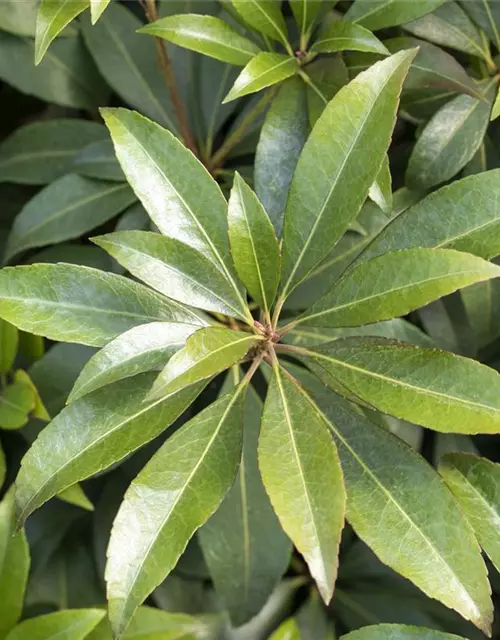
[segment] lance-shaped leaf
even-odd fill
[[[306,561],[324,601],[328,603],[332,596],[337,573],[340,536],[344,523],[345,499],[342,470],[335,445],[313,403],[297,382],[289,379],[285,372],[276,365],[267,395],[263,414],[259,444],[259,464],[264,485],[283,528]]]
[[[272,224],[261,203],[253,191],[236,172],[229,202],[228,216],[230,245],[236,269],[248,292],[264,311],[268,314],[274,300],[280,279],[281,259],[278,241]]]
[[[105,615],[105,611],[98,609],[78,609],[61,611],[40,616],[26,620],[19,624],[8,636],[8,640],[84,640],[88,635],[101,621]]]
[[[498,529],[500,521],[500,465],[474,455],[465,453],[449,453],[442,458],[439,465],[439,471],[454,494],[473,528],[480,544],[495,566],[500,568],[500,542],[498,536]]]
[[[159,398],[199,381],[212,376],[228,368],[242,359],[257,342],[263,340],[263,336],[221,328],[214,327],[200,330],[188,338],[186,346],[172,357],[157,379],[151,391],[150,398]]]
[[[232,4],[238,13],[248,25],[260,32],[282,43],[287,44],[287,28],[281,10],[281,0],[232,0]]]
[[[342,87],[348,84],[349,80],[349,76],[347,67],[341,56],[335,56],[331,57],[320,57],[307,66],[307,73],[305,72],[311,82],[306,82],[307,92],[307,104],[309,120],[311,127],[315,127],[314,126],[331,99],[335,96]]]
[[[100,389],[65,408],[40,434],[23,459],[21,469],[16,481],[16,512],[19,523],[23,521],[36,509],[52,497],[75,483],[109,467],[161,433],[187,408],[200,392],[204,385],[197,385],[158,401],[144,400],[154,379],[154,374],[146,374],[114,383],[112,387]]]
[[[16,380],[11,384],[7,385],[0,394],[0,428],[11,430],[12,429],[19,429],[27,423],[31,412],[35,407],[36,401],[36,396],[33,390],[29,385],[22,381]]]
[[[163,237],[159,234],[143,231],[121,231],[93,238],[93,242],[104,249],[118,261],[126,270],[152,287],[170,298],[198,308],[244,319],[245,315],[240,311],[238,298],[231,282],[204,254],[184,243],[172,238]]]
[[[339,51],[350,50],[377,53],[388,56],[389,52],[382,42],[367,29],[359,25],[347,20],[332,20],[321,29],[316,40],[310,50],[317,53],[330,53]]]
[[[401,24],[413,20],[433,11],[445,2],[445,0],[420,0],[416,2],[405,0],[356,0],[349,10],[346,15],[347,19],[357,22],[369,29],[376,30]]]
[[[107,7],[111,0],[90,0],[90,8],[91,14],[92,24],[95,24],[99,19],[104,11]]]
[[[116,153],[126,177],[155,224],[164,235],[178,240],[198,250],[218,268],[231,283],[241,309],[252,324],[253,322],[232,267],[227,230],[227,203],[219,187],[205,168],[177,138],[156,124],[134,112],[123,109],[105,109],[103,115],[112,136]]]
[[[460,0],[460,4],[464,10],[471,18],[487,35],[496,48],[500,50],[500,7],[496,0],[484,0],[471,2]]]
[[[497,94],[493,107],[490,119],[494,120],[500,116],[500,90]]]
[[[8,373],[12,367],[17,354],[19,335],[17,328],[13,325],[5,321],[0,319],[0,374],[4,375]]]
[[[438,474],[412,449],[385,429],[371,423],[360,414],[349,410],[349,405],[326,390],[320,392],[316,386],[313,396],[336,440],[344,474],[347,494],[347,518],[361,539],[365,541],[383,562],[413,582],[429,596],[439,600],[487,632],[491,623],[491,601],[486,569],[472,531],[452,496]]]
[[[261,130],[255,161],[255,189],[276,230],[277,236],[281,236],[283,221],[283,214],[290,185],[300,152],[309,134],[306,85],[298,78],[290,78],[283,83],[272,102]]]
[[[474,433],[500,433],[500,376],[496,371],[477,362],[443,351],[421,348],[390,340],[365,337],[339,340],[310,349],[306,354],[312,358],[311,366],[320,378],[328,385],[342,384],[353,394],[376,409],[402,419],[443,432]]]
[[[342,88],[328,105],[316,124],[301,153],[291,185],[285,213],[283,269],[284,296],[288,294],[324,259],[358,213],[379,171],[391,137],[401,85],[416,51],[397,54],[372,66],[369,70],[360,74],[348,85]],[[368,158],[365,151],[368,147],[371,151]]]
[[[124,277],[90,268],[59,263],[4,268],[0,273],[0,316],[22,330],[44,336],[53,340],[86,344],[92,346],[102,346],[121,333],[135,326],[159,320],[204,325],[204,320],[193,311],[150,290]]]
[[[492,170],[461,179],[436,191],[395,217],[375,238],[359,256],[353,264],[381,255],[387,252],[416,247],[449,248],[467,252],[487,259],[500,255],[500,170]]]
[[[314,23],[324,4],[322,0],[290,0],[290,5],[301,34],[306,35]]]
[[[281,624],[277,630],[270,636],[270,640],[301,640],[301,635],[299,627],[296,621],[292,617]]]
[[[109,138],[91,143],[83,148],[74,159],[73,163],[72,170],[80,175],[93,178],[115,182],[121,182],[125,181],[125,177],[117,160],[112,142]]]
[[[370,188],[368,194],[369,198],[379,206],[386,214],[390,215],[393,207],[392,186],[392,180],[388,156],[386,155],[376,179]]]
[[[175,44],[231,64],[239,66],[244,66],[256,55],[260,52],[260,48],[247,38],[243,36],[225,21],[213,16],[192,14],[185,14],[166,17],[141,28],[139,32],[162,38]]]
[[[198,330],[199,326],[182,323],[167,323],[158,322],[138,326],[122,334],[105,346],[89,360],[81,372],[68,398],[68,404],[95,390],[124,378],[131,377],[143,372],[157,370],[163,368],[170,357],[184,345],[188,337]]]
[[[116,637],[120,638],[136,609],[167,576],[174,567],[194,532],[209,518],[219,505],[233,482],[241,456],[243,415],[244,386],[240,386],[233,394],[226,395],[200,413],[172,436],[154,456],[132,483],[126,494],[114,523],[108,553],[106,576],[110,619]]]
[[[282,81],[294,75],[298,69],[298,64],[296,59],[286,55],[275,53],[263,52],[254,57],[241,72],[231,89],[223,101],[223,104],[240,97],[253,93]]]
[[[263,405],[255,389],[250,386],[245,404],[243,449],[241,464],[233,486],[217,511],[200,530],[199,538],[205,558],[218,593],[222,598],[234,626],[240,626],[258,614],[267,601],[288,566],[291,546],[276,517],[262,483],[257,458],[257,446]]]
[[[500,276],[500,267],[470,254],[447,249],[438,249],[415,248],[387,253],[362,263],[351,269],[331,288],[329,292],[314,304],[299,321],[313,326],[334,327],[358,326],[402,316],[437,299],[469,285]]]
[[[367,626],[343,636],[341,640],[465,640],[458,636],[431,629],[427,629],[420,626],[410,626],[395,624],[377,624],[379,625]]]
[[[38,11],[37,18],[35,42],[35,63],[39,64],[51,43],[70,22],[87,8],[89,7],[90,0],[42,0]]]

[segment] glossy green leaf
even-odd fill
[[[138,325],[160,320],[203,325],[204,321],[194,312],[126,278],[94,269],[59,263],[4,268],[0,273],[0,317],[23,330],[55,340],[102,346],[124,331]]]
[[[465,640],[458,636],[430,629],[426,629],[422,627],[410,626],[395,624],[377,624],[379,625],[368,626],[356,631],[350,633],[342,637],[342,640]]]
[[[110,0],[90,0],[91,19],[93,24],[97,23],[102,14],[110,3]]]
[[[22,2],[15,0],[6,0],[0,4],[0,30],[9,32],[15,35],[22,36],[34,37],[36,28],[36,20],[38,8],[38,4],[37,0],[29,0]]]
[[[17,354],[19,337],[17,328],[11,324],[5,321],[0,319],[0,374],[5,375],[10,371],[12,367]]]
[[[492,120],[494,120],[500,116],[500,92],[498,92],[494,102],[493,107],[490,118]]]
[[[388,215],[392,213],[393,206],[392,187],[392,180],[388,156],[386,155],[376,179],[370,188],[368,194],[370,199],[374,202]]]
[[[295,58],[286,55],[275,53],[262,52],[256,55],[246,66],[236,80],[223,102],[226,103],[240,97],[253,93],[282,81],[294,75],[298,69],[298,64]]]
[[[16,218],[7,242],[4,259],[7,261],[17,254],[30,248],[39,247],[79,237],[113,218],[136,200],[135,195],[127,184],[112,184],[70,174],[57,180],[38,193],[29,201]]]
[[[233,482],[241,456],[244,388],[240,387],[234,394],[224,396],[199,414],[169,438],[132,483],[126,494],[114,523],[109,547],[106,574],[110,618],[115,635],[121,637],[136,609],[145,599],[166,577],[174,567],[192,535],[212,514],[219,505]]]
[[[323,0],[290,0],[290,5],[297,24],[302,34],[307,34],[314,23],[324,4]],[[328,5],[332,5],[331,1]]]
[[[244,435],[242,459],[234,484],[219,508],[200,530],[199,537],[205,558],[218,593],[221,597],[234,625],[240,626],[259,614],[288,566],[290,555],[290,543],[283,531],[272,508],[261,480],[257,457],[257,447],[263,404],[256,391],[250,386],[246,400],[244,422]]]
[[[30,385],[20,380],[16,380],[11,384],[7,385],[0,393],[0,428],[7,429],[18,429],[25,425],[28,421],[30,413],[35,407],[36,401],[36,397]]]
[[[385,46],[367,29],[355,23],[345,20],[333,20],[326,24],[320,30],[316,40],[311,48],[311,52],[322,53],[331,53],[339,51],[350,50],[378,53],[384,55],[389,53]]]
[[[480,544],[495,566],[500,568],[500,543],[498,537],[498,525],[500,518],[499,488],[500,484],[500,465],[468,453],[449,453],[442,458],[439,465],[439,471],[454,494],[473,528]]]
[[[456,290],[481,281],[500,276],[500,267],[475,256],[461,252],[445,249],[414,248],[387,253],[362,263],[350,270],[317,302],[298,320],[312,326],[335,327],[357,326],[402,316]]]
[[[277,235],[281,236],[285,206],[289,188],[300,152],[309,134],[309,126],[307,114],[306,89],[303,82],[298,78],[290,78],[283,83],[272,102],[261,130],[255,161],[255,191],[268,214],[276,230]]]
[[[90,143],[103,139],[106,133],[102,126],[96,123],[80,119],[65,119],[61,118],[29,124],[19,128],[0,145],[0,181],[38,185],[47,184],[69,172],[73,159],[81,148]]]
[[[194,383],[212,376],[228,368],[244,358],[247,353],[259,340],[263,340],[263,336],[221,328],[212,327],[199,330],[188,338],[185,347],[176,353],[170,360],[157,379],[151,391],[150,398],[161,398]]]
[[[283,249],[283,296],[289,294],[331,252],[332,248],[356,216],[379,170],[390,141],[400,89],[415,51],[397,54],[376,64],[367,71],[359,75],[333,98],[316,124],[300,156],[291,186],[286,208]],[[356,190],[347,177],[356,174]],[[366,153],[368,147],[372,150],[368,159]],[[318,171],[318,162],[323,169]]]
[[[148,34],[165,39],[175,44],[228,63],[243,67],[260,51],[259,47],[247,38],[241,35],[231,25],[217,17],[193,14],[184,14],[164,18],[139,29],[140,33]]]
[[[500,429],[499,373],[477,362],[443,351],[420,348],[390,340],[367,338],[348,338],[310,349],[307,356],[312,358],[311,366],[320,378],[328,385],[339,383],[360,399],[380,411],[438,431],[462,433],[498,433]]]
[[[112,255],[125,269],[161,293],[173,299],[198,308],[240,318],[245,320],[245,314],[241,311],[240,302],[230,280],[203,253],[180,241],[154,233],[141,231],[122,231],[91,239],[92,241]]]
[[[204,254],[232,284],[235,295],[239,298],[240,307],[251,322],[249,313],[240,287],[236,281],[231,261],[227,231],[227,204],[219,187],[204,167],[184,146],[179,140],[156,124],[137,114],[123,109],[106,109],[103,114],[113,139],[117,156],[128,180],[155,224],[164,235],[181,241]]]
[[[41,616],[24,621],[20,624],[8,635],[7,640],[84,640],[87,636],[99,623],[105,617],[105,611],[98,609],[82,609],[78,610],[73,610],[61,611]]]
[[[46,53],[51,43],[68,24],[82,12],[89,7],[90,0],[42,0],[38,12],[37,17],[35,43],[35,64],[39,64]]]
[[[287,43],[287,28],[281,10],[281,0],[232,0],[232,4],[238,13],[248,25],[260,32],[282,43]]]
[[[405,0],[356,0],[346,15],[347,19],[358,22],[363,26],[371,30],[376,30],[401,24],[413,20],[433,11],[445,2],[445,0],[420,0],[416,2]]]
[[[13,519],[14,501],[14,492],[11,488],[0,503],[0,591],[2,595],[0,602],[0,639],[4,640],[8,634],[21,617],[30,564],[29,548],[24,531],[19,532],[14,536],[14,523]]]
[[[291,618],[282,623],[276,631],[270,636],[270,640],[301,640],[300,630],[295,620]]]
[[[398,438],[348,409],[348,405],[328,392],[315,389],[313,396],[336,440],[344,474],[347,494],[347,518],[361,539],[366,542],[383,562],[413,582],[429,596],[438,599],[487,632],[491,622],[491,601],[485,567],[472,532],[458,506],[437,473],[417,454]]]
[[[500,49],[500,6],[496,0],[476,0],[468,1],[460,0],[460,4],[464,10],[479,27],[485,32],[497,49]]]
[[[74,402],[85,395],[109,384],[147,371],[162,370],[169,358],[183,346],[190,335],[200,327],[183,323],[170,323],[158,322],[138,326],[122,334],[106,345],[87,362],[78,378],[68,399],[69,404]]]
[[[91,143],[84,148],[76,156],[73,161],[72,170],[80,175],[97,179],[121,182],[125,181],[125,177],[116,158],[112,141],[108,139],[102,140],[102,139]]]
[[[96,24],[92,25],[90,19],[82,19],[82,30],[85,42],[100,72],[111,88],[129,104],[171,130],[176,131],[177,127],[170,98],[158,60],[154,43],[135,32],[144,24],[124,5],[113,1]],[[99,106],[107,103],[102,101]]]
[[[332,596],[337,573],[340,536],[344,523],[345,499],[342,470],[335,445],[313,403],[296,382],[289,379],[286,374],[276,364],[265,402],[259,442],[259,464],[264,485],[283,528],[307,563],[324,601],[328,603]]]
[[[16,510],[18,521],[22,522],[36,509],[56,494],[110,466],[160,434],[191,404],[203,387],[198,384],[160,401],[144,400],[154,380],[154,374],[147,373],[134,378],[122,380],[78,400],[61,412],[42,432],[24,457],[16,483]]]
[[[453,177],[471,160],[483,141],[487,126],[490,120],[491,104],[489,100],[482,100],[468,96],[458,96],[449,102],[436,113],[423,130],[414,147],[409,161],[406,176],[406,182],[409,187],[418,190],[426,190]]]
[[[280,250],[277,238],[271,222],[261,203],[253,191],[236,171],[234,183],[229,202],[228,216],[230,245],[234,263],[240,278],[251,296],[268,315],[275,296],[280,279],[281,261]]]

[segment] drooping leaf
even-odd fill
[[[392,181],[388,156],[386,155],[376,179],[370,188],[368,195],[373,202],[374,202],[388,215],[392,213],[393,206],[392,187]]]
[[[376,64],[339,91],[318,120],[300,156],[291,186],[286,208],[283,249],[283,296],[288,294],[325,258],[356,216],[379,170],[388,146],[393,126],[400,88],[415,52],[411,51],[397,54]],[[356,189],[346,178],[356,173]],[[368,159],[366,155],[367,146],[372,150]]]
[[[140,33],[151,35],[165,39],[173,43],[197,52],[237,66],[244,66],[256,55],[260,52],[260,48],[247,38],[243,36],[225,21],[213,16],[192,14],[184,14],[164,18],[139,29]]]
[[[332,596],[337,572],[340,535],[344,524],[345,498],[342,472],[335,445],[313,403],[296,382],[289,379],[285,373],[276,364],[265,402],[259,441],[259,465],[264,485],[283,528],[306,561],[324,601],[328,603]]]
[[[59,263],[4,268],[0,273],[0,317],[23,330],[55,340],[102,346],[121,333],[135,326],[155,321],[185,322],[202,326],[204,322],[196,313],[124,277],[90,268]]]
[[[99,623],[105,617],[105,611],[98,609],[80,609],[78,610],[72,610],[60,611],[23,621],[12,631],[8,635],[7,640],[84,640],[88,635]]]
[[[497,433],[500,429],[500,404],[497,391],[500,381],[498,372],[477,362],[443,351],[420,348],[390,340],[366,337],[362,338],[348,338],[312,348],[308,353],[312,359],[311,366],[320,378],[335,390],[335,384],[339,383],[360,399],[380,411],[438,431],[464,433]]]
[[[18,347],[19,337],[17,328],[11,324],[5,321],[0,319],[0,374],[5,375],[11,370],[17,353]]]
[[[359,23],[363,26],[371,30],[376,30],[401,24],[413,20],[433,11],[445,2],[445,0],[420,0],[416,2],[405,0],[356,0],[347,13],[345,18]]]
[[[310,29],[313,25],[317,17],[324,5],[323,0],[290,0],[290,5],[301,34],[306,35],[308,34]]]
[[[24,458],[16,483],[16,512],[18,521],[22,522],[36,509],[52,497],[79,481],[87,478],[117,462],[164,431],[190,405],[204,386],[197,385],[159,401],[144,400],[154,379],[154,374],[147,373],[133,378],[119,381],[109,388],[100,389],[68,406],[43,430]]]
[[[246,66],[240,74],[229,92],[222,102],[226,103],[240,97],[253,93],[282,81],[294,75],[298,69],[298,64],[295,58],[286,55],[275,53],[263,52],[256,55]]]
[[[317,53],[332,53],[337,51],[352,50],[377,53],[384,55],[389,53],[385,46],[367,29],[355,23],[345,20],[332,20],[324,25],[320,30],[316,40],[310,50]]]
[[[171,437],[155,455],[132,483],[115,520],[109,545],[106,572],[110,620],[116,636],[121,637],[136,609],[144,600],[166,577],[174,567],[192,535],[212,514],[219,505],[233,482],[241,456],[244,388],[240,387],[237,391],[220,399],[200,413]]]
[[[158,377],[151,391],[150,399],[160,398],[194,383],[212,376],[228,368],[242,359],[253,346],[264,337],[253,334],[216,327],[199,330],[187,339],[186,346],[173,356]]]
[[[426,629],[422,627],[393,624],[377,624],[379,625],[368,626],[356,631],[350,633],[342,637],[342,640],[465,640],[458,636],[430,629]]]
[[[123,182],[125,177],[117,160],[114,151],[112,141],[108,139],[102,140],[102,139],[91,143],[86,146],[76,156],[73,161],[72,170],[80,175],[88,177],[116,182]]]
[[[238,13],[248,25],[260,32],[282,43],[287,43],[287,28],[281,10],[281,0],[232,0],[232,4]]]
[[[109,4],[111,0],[90,0],[90,6],[92,23],[95,25]]]
[[[89,7],[90,0],[42,0],[38,10],[37,17],[35,43],[35,64],[39,64],[46,53],[51,43],[68,24],[82,12]]]

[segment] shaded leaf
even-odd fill
[[[38,0],[27,0],[23,2],[16,0],[6,0],[0,4],[0,29],[19,36],[25,36],[34,37],[36,28],[36,20],[38,8]]]
[[[490,118],[492,120],[494,120],[500,116],[500,92],[498,92],[494,102],[493,107]]]
[[[486,33],[497,49],[500,49],[500,7],[496,0],[473,0],[472,2],[460,0],[460,4],[464,10],[479,27]]]
[[[317,59],[307,66],[307,100],[310,126],[313,127],[321,115],[331,99],[337,94],[339,90],[349,82],[349,77],[347,68],[341,55],[336,55]]]
[[[323,6],[324,6],[323,0],[290,0],[290,5],[301,34],[308,34]]]
[[[356,0],[349,10],[346,15],[347,19],[358,22],[365,27],[371,30],[375,30],[402,24],[431,12],[444,3],[445,0],[419,0],[419,2],[414,2],[406,0]]]
[[[355,23],[344,20],[333,20],[324,25],[320,30],[316,40],[310,50],[319,53],[332,53],[337,51],[352,50],[377,53],[384,55],[389,53],[385,46],[367,29]]]
[[[5,375],[10,371],[14,363],[17,354],[19,337],[17,328],[11,324],[5,321],[0,319],[0,374]]]
[[[94,511],[94,506],[85,493],[82,488],[80,484],[77,483],[60,492],[57,496],[60,500],[79,507],[87,511]]]
[[[295,58],[286,55],[275,53],[263,52],[256,55],[246,66],[236,80],[230,91],[224,99],[224,103],[260,90],[280,82],[294,75],[298,68],[298,64]]]
[[[117,160],[114,151],[113,145],[111,140],[106,139],[93,142],[88,145],[74,158],[72,170],[80,175],[98,179],[121,182],[126,179]]]
[[[18,429],[25,425],[28,421],[30,412],[35,408],[35,395],[31,387],[27,384],[21,381],[17,380],[5,387],[0,395],[0,428],[12,430],[13,429]]]
[[[381,624],[366,627],[343,636],[341,640],[464,640],[458,636],[420,627],[391,624]]]
[[[90,3],[89,0],[42,0],[39,7],[37,15],[35,42],[35,64],[39,64],[47,51],[51,43],[68,24],[88,7]]]

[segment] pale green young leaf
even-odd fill
[[[277,630],[270,636],[270,640],[301,640],[300,630],[296,622],[292,617],[281,624]]]
[[[35,44],[35,64],[39,64],[46,53],[51,43],[68,24],[82,12],[89,7],[90,0],[42,0],[38,10],[36,27]]]
[[[386,339],[365,337],[361,338],[348,338],[311,348],[307,352],[307,361],[324,383],[335,387],[339,383],[362,401],[384,413],[439,431],[471,434],[500,432],[500,377],[496,371],[475,361],[436,349],[425,349]]]
[[[244,66],[256,55],[260,52],[260,48],[223,20],[214,16],[191,14],[184,14],[166,17],[139,29],[140,33],[148,34],[165,39],[175,44],[231,64],[239,66]]]
[[[233,483],[241,456],[243,416],[244,387],[239,387],[234,393],[224,396],[199,414],[168,439],[132,483],[126,494],[114,523],[109,546],[106,576],[110,620],[116,637],[121,638],[136,609],[155,588],[163,581],[174,567],[193,534],[214,513]]]
[[[367,29],[355,23],[345,20],[333,20],[328,22],[321,28],[315,41],[310,50],[316,53],[331,53],[339,51],[350,50],[377,53],[384,55],[389,55],[388,51],[381,41]]]
[[[422,626],[410,626],[395,624],[377,624],[379,625],[368,626],[343,636],[341,640],[464,640],[464,638],[455,635],[421,627]]]
[[[105,615],[105,611],[98,609],[76,609],[72,610],[60,611],[40,616],[26,620],[21,623],[7,636],[7,640],[84,640],[88,635],[101,621]]]
[[[146,373],[134,378],[122,380],[78,400],[63,410],[40,434],[23,459],[21,469],[16,481],[16,512],[18,521],[22,522],[36,509],[53,497],[79,481],[83,480],[107,468],[159,435],[187,408],[200,392],[204,385],[197,385],[158,401],[144,400],[154,380],[154,374]]]
[[[109,4],[111,0],[90,0],[90,8],[91,14],[92,24],[96,24],[99,19]]]
[[[413,582],[429,596],[456,610],[487,633],[491,623],[491,601],[486,569],[472,531],[455,501],[440,477],[420,456],[398,438],[349,409],[349,405],[326,390],[321,391],[315,386],[313,396],[336,440],[343,469],[347,494],[347,518],[360,538],[366,542],[383,562]]]
[[[145,231],[121,231],[93,238],[92,241],[110,254],[129,272],[156,290],[170,298],[197,308],[220,313],[245,320],[246,317],[231,281],[204,253],[176,239]]]
[[[185,347],[176,353],[170,360],[158,377],[153,386],[149,398],[155,399],[163,397],[201,380],[208,378],[228,368],[244,358],[247,353],[259,340],[263,340],[263,336],[216,327],[201,329],[188,338]]]
[[[298,64],[296,59],[286,55],[275,53],[263,52],[256,55],[246,66],[239,75],[231,89],[224,99],[223,104],[240,97],[253,93],[282,81],[294,75],[298,69]]]
[[[302,35],[307,35],[309,32],[325,3],[321,0],[290,0],[290,5],[296,21]],[[329,2],[330,8],[336,2]]]
[[[494,120],[500,116],[500,91],[498,91],[495,100],[491,114],[490,119]]]
[[[473,255],[448,249],[413,248],[387,253],[362,263],[350,270],[298,320],[311,326],[330,327],[346,327],[363,325],[402,316],[435,300],[469,285],[500,276],[500,267]]]
[[[283,298],[306,278],[308,274],[324,260],[358,213],[379,171],[391,137],[401,86],[416,51],[397,54],[376,64],[367,71],[360,74],[337,94],[329,104],[317,122],[301,153],[291,185],[285,213],[283,252]],[[348,177],[353,175],[357,177],[354,185]],[[369,157],[365,154],[368,147],[371,151]]]
[[[387,155],[386,155],[376,179],[370,188],[368,194],[369,198],[381,208],[386,214],[391,215],[393,208],[392,183],[392,179],[390,171],[389,159]]]
[[[90,512],[94,511],[94,505],[87,496],[79,483],[77,483],[60,492],[57,495],[58,499],[81,508]]]
[[[198,326],[181,323],[156,322],[138,326],[120,335],[106,345],[89,360],[82,370],[68,398],[68,403],[74,402],[80,398],[100,388],[122,379],[131,377],[147,371],[162,370],[169,358],[183,346],[190,335],[200,328]]]
[[[5,375],[10,371],[12,367],[17,354],[19,338],[18,330],[15,326],[1,319],[0,320],[0,374]]]
[[[199,315],[180,304],[170,300],[131,280],[124,277],[90,268],[59,263],[4,268],[0,273],[0,316],[21,329],[54,340],[79,343],[94,346],[102,346],[121,333],[135,326],[155,321],[185,322],[202,326],[206,323]]]
[[[287,30],[284,18],[281,11],[281,0],[231,0],[234,7],[245,23],[254,29],[286,45],[287,41]]]
[[[264,485],[283,528],[307,563],[324,601],[328,603],[332,596],[337,573],[340,537],[344,524],[345,499],[342,470],[335,445],[313,403],[298,384],[290,379],[284,371],[276,364],[265,402],[259,441],[259,465]]]
[[[84,147],[74,158],[72,166],[72,171],[82,176],[115,182],[121,182],[125,181],[125,177],[116,158],[112,141],[109,139],[100,140],[93,142]]]
[[[402,24],[420,17],[433,11],[445,2],[445,0],[420,0],[416,2],[405,0],[356,0],[347,13],[345,18],[359,23],[363,26],[371,30],[376,30]]]
[[[236,171],[228,209],[229,238],[234,264],[240,278],[251,296],[268,315],[279,284],[281,268],[281,260],[279,244],[272,224],[263,206],[253,191]]]

